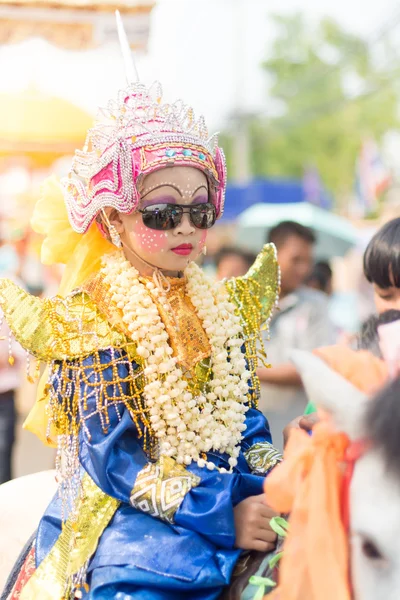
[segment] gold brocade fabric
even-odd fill
[[[50,551],[21,592],[21,600],[61,600],[66,597],[72,584],[72,576],[81,569],[96,550],[99,538],[117,510],[120,502],[101,491],[86,473],[82,480],[82,495],[79,508],[79,514],[77,522],[72,524],[69,520],[65,523],[58,539]]]
[[[168,278],[171,288],[166,294],[168,302],[166,309],[161,302],[156,302],[157,308],[169,336],[169,341],[174,352],[174,356],[178,357],[178,364],[188,370],[190,370],[198,363],[202,360],[210,356],[211,350],[208,338],[203,328],[202,324],[186,291],[186,279]]]
[[[114,328],[125,334],[126,338],[129,339],[129,331],[123,319],[122,311],[111,301],[108,287],[104,282],[104,276],[100,273],[91,278],[83,284],[82,289],[90,298],[93,303],[110,324]]]
[[[152,516],[174,524],[174,516],[185,496],[192,488],[197,486],[200,482],[200,478],[191,473],[171,458],[166,457],[162,457],[155,463],[149,463],[140,472],[137,477],[130,499],[132,506]]]
[[[265,474],[279,463],[283,458],[280,452],[269,442],[259,442],[250,447],[249,449],[244,452],[244,456],[252,472],[256,474]]]

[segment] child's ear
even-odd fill
[[[362,435],[363,417],[369,398],[344,378],[333,370],[320,358],[309,352],[296,350],[291,352],[291,359],[300,375],[309,400],[332,415],[335,424],[338,430],[347,433],[351,439],[355,439]]]
[[[116,209],[112,208],[106,208],[105,210],[110,224],[115,227],[116,231],[120,234],[124,233],[124,226],[123,222],[121,218],[121,213],[119,213]]]

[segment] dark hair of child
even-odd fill
[[[384,312],[379,315],[372,315],[362,323],[359,336],[358,337],[358,350],[367,350],[379,358],[382,358],[379,343],[378,326],[386,324],[399,320],[400,320],[400,310],[391,309]]]
[[[396,218],[385,224],[374,236],[369,243],[365,251],[363,261],[364,273],[366,278],[370,283],[374,283],[379,287],[383,289],[393,287],[400,288],[400,218]]]

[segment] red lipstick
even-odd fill
[[[192,251],[193,250],[193,246],[190,244],[182,244],[172,249],[173,252],[179,255],[185,256],[189,255]]]

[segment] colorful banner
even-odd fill
[[[384,164],[377,144],[373,140],[369,139],[364,141],[356,164],[356,207],[361,217],[377,210],[379,197],[389,186],[391,182],[391,174]]]

